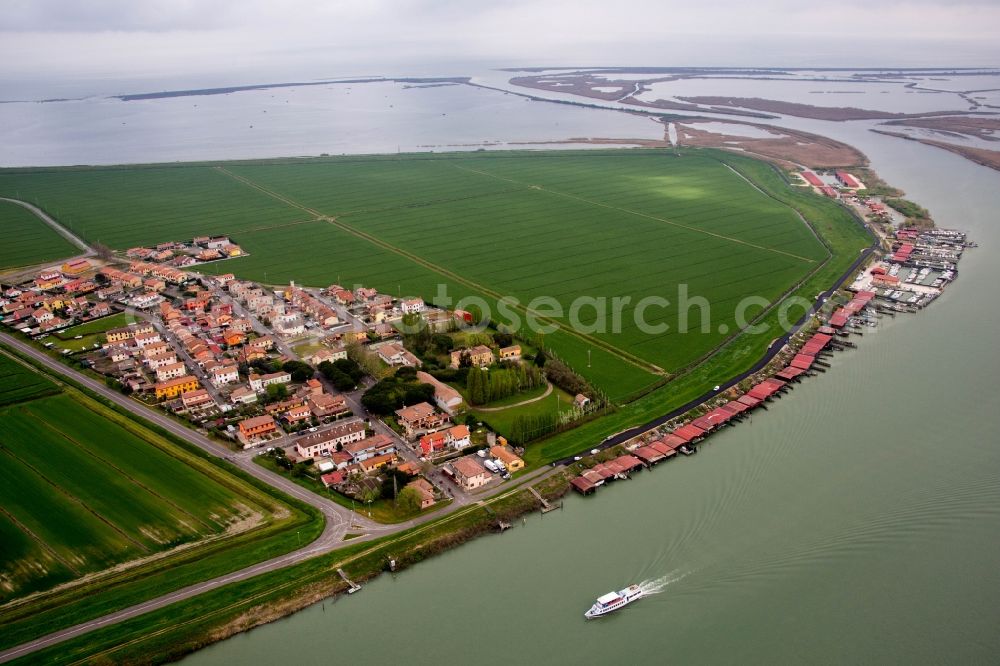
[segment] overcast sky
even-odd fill
[[[1000,0],[835,0],[499,0],[351,0],[0,0],[0,80],[11,90],[32,82],[42,87],[72,80],[78,85],[150,85],[186,82],[197,84],[274,81],[361,74],[462,73],[471,66],[548,65],[1000,66]]]

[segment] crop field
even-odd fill
[[[240,521],[258,521],[262,511],[252,500],[237,495],[132,432],[104,418],[75,397],[65,393],[5,407],[0,412],[4,426],[0,436],[0,531],[4,537],[0,562],[0,602],[36,591],[130,560],[149,556],[177,545],[221,534]]]
[[[11,404],[53,394],[59,392],[59,388],[51,381],[0,352],[0,406]]]
[[[92,243],[98,242],[119,249],[171,240],[184,240],[203,234],[237,234],[244,229],[286,223],[307,218],[303,213],[247,188],[207,166],[186,167],[63,169],[0,172],[0,192],[9,196],[19,193],[21,198],[36,204],[74,232]]]
[[[511,313],[524,322],[528,303],[546,298],[544,314],[562,328],[540,341],[615,400],[624,400],[705,358],[739,331],[738,306],[750,296],[757,302],[742,313],[745,323],[827,266],[832,253],[789,203],[765,192],[709,151],[643,151],[478,152],[473,153],[225,163],[221,165],[0,172],[0,194],[19,187],[86,237],[120,247],[215,233],[231,233],[251,256],[203,268],[277,284],[291,280],[310,285],[366,285],[394,295],[418,295],[430,301],[443,284],[453,303],[467,296],[482,297],[495,314],[497,299],[510,296],[520,303]]]
[[[4,241],[0,246],[0,270],[37,264],[79,254],[80,250],[42,221],[30,211],[19,205],[0,200],[0,226],[4,231]]]

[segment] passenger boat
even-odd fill
[[[644,590],[638,585],[634,584],[618,592],[610,592],[598,598],[591,608],[585,614],[585,618],[592,619],[616,611],[630,603],[644,597]]]

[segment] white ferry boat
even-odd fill
[[[644,592],[640,586],[634,584],[620,591],[608,593],[598,598],[595,603],[585,614],[586,619],[591,619],[616,611],[630,603],[644,597]]]

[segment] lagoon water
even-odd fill
[[[663,127],[649,119],[607,111],[537,103],[515,95],[463,85],[423,87],[388,82],[360,84],[336,84],[243,91],[224,94],[123,101],[114,97],[98,96],[59,102],[20,102],[0,104],[0,167],[241,159],[329,154],[387,153],[438,150],[472,150],[484,146],[513,148],[539,141],[560,141],[580,137],[663,138]]]
[[[931,211],[941,225],[967,229],[981,246],[962,259],[960,280],[921,314],[888,318],[858,341],[859,349],[836,355],[828,373],[808,379],[753,420],[715,435],[696,456],[670,462],[586,498],[568,497],[563,511],[533,516],[503,535],[484,537],[401,573],[379,577],[354,596],[328,602],[202,650],[184,661],[195,666],[240,663],[600,663],[674,661],[678,663],[995,663],[1000,652],[1000,437],[1000,412],[997,289],[1000,265],[992,256],[1000,245],[1000,175],[941,150],[870,133],[866,123],[832,123],[787,119],[786,124],[848,141],[866,152],[881,175]],[[450,87],[362,93],[355,87],[344,125],[330,125],[330,145],[315,147],[306,132],[328,115],[319,101],[302,101],[343,91],[252,92],[257,97],[179,98],[131,106],[127,118],[108,120],[107,137],[122,139],[114,122],[134,123],[146,130],[86,161],[192,159],[193,144],[220,136],[214,157],[246,157],[351,150],[392,151],[403,126],[414,136],[404,147],[488,139],[563,138],[579,134],[634,137],[647,120]],[[664,591],[600,621],[584,622],[583,612],[599,594],[646,579],[663,579]],[[270,138],[241,140],[242,127],[224,128],[218,118],[201,125],[197,115],[217,104],[231,109],[238,98],[253,121]],[[66,142],[82,155],[98,144],[82,128]],[[387,99],[408,99],[403,124],[384,108]],[[64,125],[33,113],[27,132]],[[26,143],[4,157],[6,163],[26,163]],[[115,114],[94,102],[89,123]],[[53,147],[45,163],[68,159]],[[468,114],[452,114],[456,97]],[[288,98],[289,113],[273,111]]]

